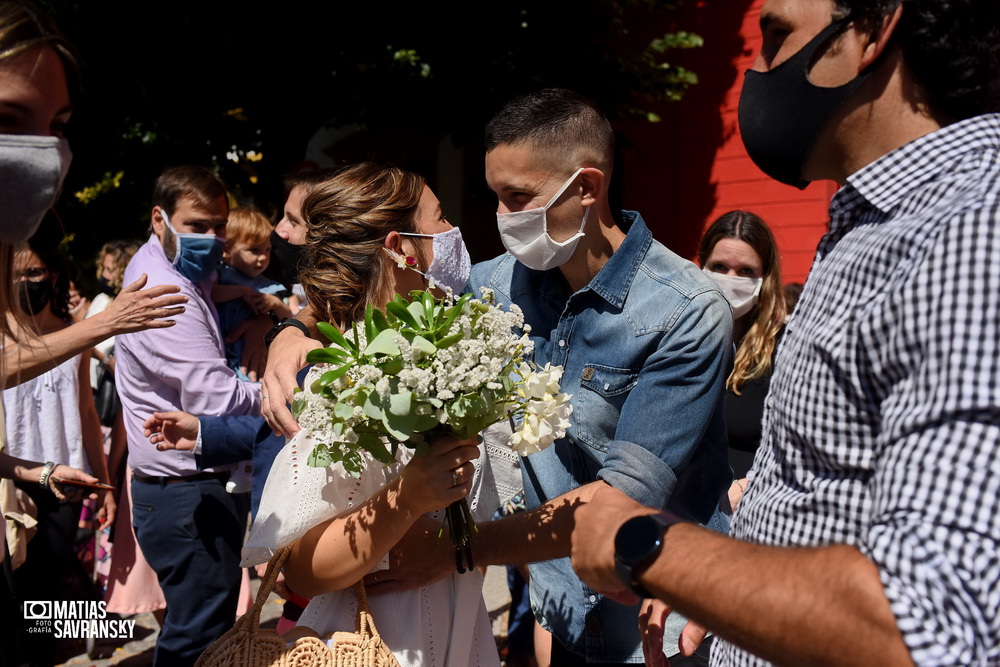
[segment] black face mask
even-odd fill
[[[35,282],[25,280],[21,282],[21,288],[19,291],[20,307],[23,312],[29,315],[38,315],[50,302],[54,292],[54,286],[50,280],[46,280]]]
[[[98,280],[99,288],[101,292],[113,297],[118,294],[118,290],[113,286],[109,280],[101,276]]]
[[[277,257],[281,270],[283,282],[288,288],[299,282],[298,277],[304,246],[294,245],[281,237],[273,230],[270,237],[272,256]]]
[[[819,87],[809,82],[808,73],[816,53],[842,31],[852,20],[850,16],[833,22],[789,59],[767,72],[746,71],[738,109],[738,119],[743,142],[752,161],[768,175],[778,181],[801,189],[809,184],[802,179],[802,172],[818,138],[837,109],[856,92],[872,72],[872,66],[845,85],[829,88]]]

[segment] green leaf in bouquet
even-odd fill
[[[306,402],[298,400],[293,400],[291,407],[291,413],[294,419],[298,420],[306,406]]]
[[[383,424],[390,436],[401,442],[409,440],[413,433],[417,422],[417,415],[410,413],[403,415],[396,415],[389,411],[384,411],[382,421]]]
[[[483,415],[487,411],[488,407],[483,398],[475,394],[465,394],[452,402],[448,409],[448,416],[456,420],[479,417]]]
[[[368,344],[363,353],[364,356],[384,355],[391,356],[396,356],[400,355],[400,349],[394,338],[399,334],[396,330],[390,328],[382,331],[372,340]]]
[[[373,320],[373,314],[374,308],[372,304],[368,303],[365,308],[364,318],[366,339],[371,342],[377,334]]]
[[[413,429],[413,432],[417,433],[429,431],[438,425],[438,420],[435,414],[423,414],[417,416],[417,419]]]
[[[419,334],[412,338],[411,344],[419,349],[424,355],[433,355],[438,349],[436,345]]]
[[[351,418],[353,416],[354,406],[346,403],[337,402],[334,407],[334,415],[337,419],[344,420]]]
[[[405,390],[389,395],[389,413],[395,416],[404,416],[409,414],[414,411],[413,392]]]
[[[461,296],[456,303],[445,310],[443,319],[435,328],[435,336],[439,336],[446,333],[450,328],[453,323],[462,312],[466,304],[472,297],[472,293],[466,293]],[[447,347],[439,344],[439,347]]]
[[[308,352],[306,358],[307,362],[314,364],[324,363],[327,364],[342,364],[347,357],[343,351],[337,348],[327,347],[312,350]]]
[[[425,320],[428,328],[432,328],[434,324],[435,316],[436,301],[433,295],[429,291],[425,291],[421,294],[421,298],[425,315]]]
[[[378,332],[390,327],[390,325],[384,313],[378,309],[372,309],[372,321],[373,325]]]
[[[382,463],[387,465],[394,462],[394,458],[390,452],[386,447],[381,437],[374,433],[367,432],[359,433],[358,444],[367,451],[377,460]]]
[[[387,358],[374,365],[388,375],[396,375],[404,368],[405,363],[401,356],[397,356]]]
[[[437,341],[437,349],[444,349],[452,346],[465,338],[464,332],[457,332],[457,333],[447,336]]]
[[[355,405],[362,405],[367,394],[363,395],[360,400],[355,396],[365,388],[361,385],[354,385],[342,391],[335,399],[337,402],[348,403]]]
[[[414,317],[407,309],[405,302],[394,300],[386,304],[386,311],[394,316],[405,324],[415,329],[419,329],[419,325]]]
[[[406,308],[407,311],[415,321],[414,328],[418,330],[425,330],[428,325],[427,314],[423,303],[419,301],[413,301]]]
[[[371,418],[379,420],[383,420],[384,416],[384,411],[380,396],[375,393],[371,393],[366,397],[363,408],[365,415]]]
[[[315,446],[308,456],[307,464],[312,467],[326,467],[332,464],[333,460],[328,445],[320,444]]]
[[[357,354],[357,346],[346,338],[337,328],[330,324],[325,322],[318,322],[316,326],[319,331],[335,345],[341,348],[345,351],[352,354]]]
[[[310,388],[313,393],[319,393],[335,381],[347,373],[353,365],[349,363],[343,365],[338,368],[324,372],[317,380],[312,383]]]

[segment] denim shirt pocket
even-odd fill
[[[575,425],[574,434],[576,439],[601,452],[607,453],[607,443],[615,438],[615,434],[622,407],[632,389],[637,385],[639,378],[639,370],[615,367],[599,364],[587,363],[583,368],[580,378],[581,391],[574,397],[574,412],[571,418]]]

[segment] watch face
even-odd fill
[[[638,516],[627,521],[619,528],[615,541],[616,556],[633,567],[642,563],[650,557],[658,553],[662,545],[663,536],[668,526],[667,522],[655,515]]]

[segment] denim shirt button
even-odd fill
[[[592,379],[595,373],[595,371],[592,367],[588,367],[583,370],[582,374],[582,378],[584,381],[588,381]]]
[[[559,348],[560,347],[565,347],[566,345],[566,341],[562,339],[558,341]]]
[[[590,603],[596,603],[597,601],[597,596],[595,595],[590,595],[589,598]]]

